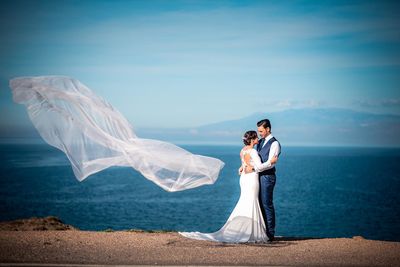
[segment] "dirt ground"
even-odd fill
[[[271,244],[228,244],[187,239],[174,232],[166,232],[154,233],[135,231],[85,231],[75,230],[19,231],[1,230],[0,235],[0,263],[30,263],[65,264],[101,264],[124,265],[257,265],[336,266],[400,266],[400,243],[368,240],[361,237],[328,239],[317,239],[279,238]]]

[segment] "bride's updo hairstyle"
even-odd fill
[[[255,139],[256,137],[257,139],[257,132],[252,130],[251,131],[247,131],[244,135],[243,138],[243,142],[245,145],[249,145],[251,144],[251,140]]]

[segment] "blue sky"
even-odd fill
[[[192,127],[215,122],[241,118],[256,112],[271,112],[292,108],[315,107],[339,107],[376,113],[400,114],[400,5],[395,2],[373,1],[144,1],[16,1],[2,2],[0,9],[0,127],[30,124],[23,106],[13,103],[8,85],[9,79],[19,76],[52,75],[66,75],[78,79],[107,100],[127,117],[135,127]]]

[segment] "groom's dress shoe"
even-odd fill
[[[268,239],[267,243],[271,243],[276,239],[273,237],[268,237]]]

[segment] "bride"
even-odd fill
[[[266,228],[259,202],[259,177],[257,172],[246,173],[242,170],[240,178],[240,184],[241,192],[240,197],[234,209],[226,222],[221,229],[213,233],[187,232],[178,232],[183,236],[194,239],[233,243],[254,242],[267,242],[268,238],[266,234]],[[254,131],[247,131],[243,137],[244,146],[240,152],[240,156],[242,164],[241,168],[245,170],[247,165],[256,166],[261,165],[261,161],[257,151],[253,148],[258,142],[257,133]],[[277,157],[273,157],[271,161],[272,165],[277,162]]]

